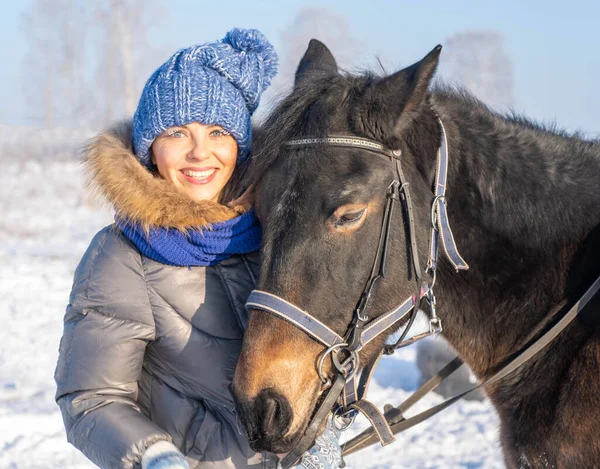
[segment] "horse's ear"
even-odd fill
[[[382,102],[388,103],[382,107],[395,114],[391,117],[394,119],[393,130],[396,136],[406,129],[426,99],[427,91],[438,65],[442,46],[438,45],[418,62],[382,80],[377,86],[377,95]]]
[[[308,47],[298,66],[295,76],[295,87],[298,87],[305,77],[314,72],[319,72],[329,74],[335,74],[338,70],[337,64],[330,50],[321,42],[315,39],[311,39]]]

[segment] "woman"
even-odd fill
[[[251,146],[251,116],[276,71],[277,58],[273,48],[257,30],[233,30],[221,41],[178,51],[149,78],[131,125],[123,124],[97,137],[88,148],[85,161],[91,178],[116,210],[116,224],[105,228],[95,236],[75,273],[56,373],[57,400],[62,412],[69,440],[100,468],[178,469],[191,467],[216,469],[275,467],[276,457],[252,452],[237,418],[229,387],[236,366],[246,320],[244,304],[256,281],[260,228],[251,210],[225,205],[235,192]],[[304,467],[333,467],[338,457],[325,443],[322,450],[315,448],[303,460]]]

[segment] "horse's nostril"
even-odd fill
[[[286,434],[290,427],[292,420],[292,412],[291,407],[287,399],[278,393],[271,389],[267,389],[260,392],[256,399],[256,412],[258,417],[259,425],[262,434],[268,438],[281,438]]]
[[[277,421],[279,420],[278,415],[280,412],[281,407],[278,400],[275,398],[270,398],[265,402],[264,419],[264,428],[267,429],[272,428]]]

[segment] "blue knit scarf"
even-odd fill
[[[177,266],[209,266],[217,264],[233,255],[248,253],[259,250],[261,239],[261,228],[253,209],[235,218],[222,222],[213,224],[209,227],[202,230],[190,229],[185,233],[173,228],[169,229],[161,227],[151,228],[148,235],[141,226],[121,218],[116,217],[116,224],[122,231],[134,244],[142,254],[160,263]]]

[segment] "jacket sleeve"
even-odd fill
[[[145,449],[159,440],[171,440],[170,436],[142,414],[136,402],[146,346],[154,339],[154,323],[139,253],[112,227],[107,227],[96,235],[75,273],[73,288],[64,321],[64,332],[61,341],[55,378],[57,385],[56,399],[62,413],[69,441],[102,469],[125,469],[138,467]]]

